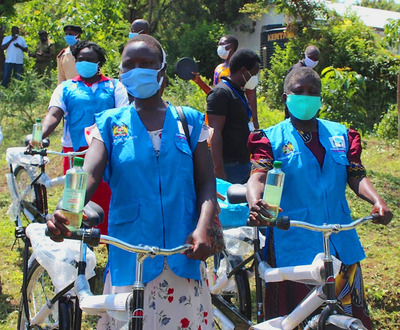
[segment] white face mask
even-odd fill
[[[307,57],[307,55],[305,55],[305,59],[304,61],[306,66],[312,68],[313,68],[317,65],[319,61],[314,61]]]
[[[229,55],[230,50],[226,50],[226,47],[230,45],[231,44],[226,44],[228,45],[222,45],[218,46],[217,51],[218,56],[223,59],[226,59]]]
[[[251,76],[251,73],[248,71],[247,71],[251,77],[249,78],[251,79],[247,80],[246,79],[243,74],[242,76],[246,82],[244,86],[245,89],[253,90],[254,89],[257,87],[259,80],[258,74],[256,75]]]

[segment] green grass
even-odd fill
[[[359,231],[360,236],[368,258],[362,263],[367,296],[374,325],[374,329],[400,329],[400,281],[397,275],[400,271],[400,226],[398,221],[400,201],[400,149],[398,144],[386,144],[373,137],[367,137],[362,159],[371,180],[380,194],[388,203],[394,214],[394,218],[388,227],[371,224],[364,225]],[[0,161],[0,239],[1,243],[0,248],[1,261],[0,268],[1,285],[0,298],[0,329],[15,329],[17,324],[21,282],[22,277],[21,268],[21,244],[14,244],[14,225],[10,220],[7,212],[10,201],[7,190],[5,176],[8,170],[5,160],[5,145],[0,147],[2,154]],[[352,191],[348,191],[348,198],[354,217],[359,217],[369,214],[372,206],[356,197]],[[95,252],[100,260],[100,266],[97,270],[97,274],[95,289],[97,294],[101,292],[101,276],[105,261],[106,252],[104,248]],[[62,171],[60,161],[56,158],[52,157],[49,167],[50,175],[58,175]],[[96,321],[96,317],[89,317],[82,329],[92,329]],[[52,149],[59,150],[59,134],[52,139]],[[50,198],[53,208],[60,192],[51,192]]]

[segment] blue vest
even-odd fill
[[[264,131],[271,142],[274,159],[282,161],[282,169],[285,174],[285,180],[282,194],[281,207],[283,211],[281,215],[289,216],[290,219],[310,222],[319,225],[326,223],[346,224],[351,222],[350,210],[345,197],[345,191],[347,180],[347,173],[346,166],[350,165],[347,158],[348,144],[347,128],[340,124],[323,120],[318,120],[318,127],[319,139],[326,152],[322,169],[313,153],[307,147],[289,119]],[[299,265],[311,263],[317,253],[323,252],[323,242],[322,233],[292,227],[288,231],[274,230],[276,263],[278,267]],[[344,231],[330,236],[331,253],[339,257],[343,263],[349,265],[366,258],[355,229],[350,231]]]
[[[63,99],[68,113],[65,118],[67,127],[70,133],[73,148],[76,152],[80,147],[87,146],[87,144],[84,133],[84,129],[94,124],[94,114],[115,107],[115,98],[114,93],[117,82],[117,80],[112,80],[99,82],[95,92],[82,81],[66,80],[68,81],[63,82]]]
[[[95,115],[97,125],[107,148],[108,160],[103,179],[108,182],[112,192],[109,216],[109,235],[130,243],[157,246],[163,248],[172,248],[185,243],[186,237],[195,229],[198,219],[197,201],[194,183],[193,158],[204,120],[204,115],[190,108],[183,107],[188,124],[194,127],[191,133],[191,145],[188,144],[183,130],[178,128],[179,117],[174,107],[169,105],[166,112],[162,133],[161,145],[158,157],[155,152],[149,135],[133,106],[114,109]],[[110,246],[109,255],[109,265],[111,273],[112,285],[119,286],[134,284],[135,264],[135,255]],[[199,261],[188,259],[184,254],[167,257],[168,264],[174,273],[182,277],[200,280]],[[143,279],[146,284],[162,272],[164,256],[145,259]]]

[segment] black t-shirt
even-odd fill
[[[250,154],[247,145],[247,140],[250,132],[248,125],[249,120],[248,109],[239,96],[240,95],[245,102],[247,102],[246,97],[241,88],[237,86],[231,81],[227,77],[223,77],[220,82],[210,91],[207,97],[207,114],[225,116],[225,124],[222,132],[223,146],[223,157],[224,163],[229,162],[237,162],[245,163],[249,162]],[[224,82],[224,81],[228,81],[231,87],[235,88],[236,92]]]

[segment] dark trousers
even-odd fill
[[[2,86],[7,87],[7,86],[10,81],[12,73],[13,73],[13,77],[19,80],[23,79],[22,78],[21,75],[23,72],[23,64],[10,63],[6,63],[4,64],[4,68],[3,77]]]

